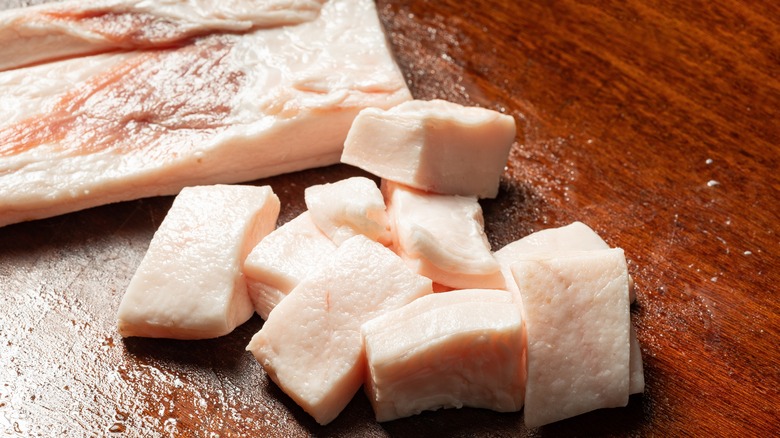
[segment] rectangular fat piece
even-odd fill
[[[395,250],[417,272],[430,278],[436,283],[456,289],[475,288],[505,288],[505,282],[498,262],[490,251],[490,244],[484,230],[484,221],[481,207],[475,196],[444,195],[425,192],[383,179],[382,189],[386,199]]]
[[[253,311],[241,265],[249,250],[275,227],[280,207],[279,199],[269,187],[215,185],[184,188],[177,197],[153,238],[146,254],[131,281],[119,307],[118,316],[118,328],[121,335],[126,337],[133,336],[182,339],[199,339],[219,337],[228,333],[251,317]]]
[[[514,262],[521,260],[560,257],[571,255],[576,252],[596,251],[609,249],[609,245],[593,230],[582,222],[574,222],[566,226],[541,230],[508,244],[493,254],[501,265],[502,272],[506,280],[507,289],[519,298],[519,291],[512,275],[511,267]],[[631,364],[630,383],[631,393],[641,393],[644,389],[644,377],[640,346],[635,331],[632,326],[630,339],[631,349],[630,358]],[[629,299],[632,303],[636,298],[632,280],[629,274]]]
[[[321,184],[308,187],[305,191],[305,201],[314,222],[320,229],[338,245],[349,238],[357,234],[362,234],[385,245],[389,245],[392,239],[390,233],[386,206],[381,191],[372,180],[364,177],[352,177],[332,183]]]
[[[630,374],[630,321],[628,291],[628,276],[625,256],[620,248],[576,253],[568,256],[545,259],[518,261],[512,265],[511,270],[521,294],[525,311],[528,345],[527,355],[528,369],[525,403],[525,422],[528,427],[536,427],[601,408],[625,406],[628,402]]]

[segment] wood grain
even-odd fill
[[[366,398],[360,393],[332,425],[319,427],[267,379],[261,367],[242,348],[263,323],[257,316],[226,338],[197,343],[119,338],[114,327],[118,301],[172,200],[168,197],[116,204],[49,219],[0,228],[0,428],[11,435],[78,436],[211,436],[281,435],[286,436],[595,436],[780,436],[780,328],[778,234],[780,219],[780,127],[780,4],[729,0],[676,2],[662,1],[378,1],[378,9],[398,60],[416,97],[445,99],[488,107],[513,115],[521,128],[497,199],[482,203],[494,249],[536,230],[580,220],[590,224],[611,244],[625,249],[638,292],[638,303],[632,310],[644,358],[647,389],[625,408],[598,411],[535,430],[525,430],[521,414],[499,414],[475,409],[447,410],[382,424],[375,423]],[[363,173],[347,166],[334,166],[253,182],[271,185],[283,201],[282,222],[302,211],[305,186]]]

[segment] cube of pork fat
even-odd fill
[[[501,412],[518,411],[523,405],[525,381],[525,349],[524,328],[520,312],[511,304],[512,298],[507,291],[471,289],[435,294],[423,297],[403,307],[376,318],[364,324],[361,329],[364,340],[369,371],[365,387],[378,421],[388,421],[420,413],[424,410],[465,406],[490,409]]]
[[[361,111],[354,121],[345,142],[341,161],[359,167],[385,179],[395,181],[416,188],[437,193],[491,198],[497,196],[500,176],[506,164],[510,148],[515,138],[516,130],[514,118],[488,109],[464,106],[441,100],[423,101],[417,100],[403,103],[385,111],[375,108],[368,108]]]
[[[566,226],[538,231],[505,246],[494,254],[501,265],[502,273],[504,274],[508,290],[519,297],[519,291],[514,281],[510,267],[515,262],[523,259],[539,257],[541,253],[551,257],[562,256],[578,251],[596,251],[610,248],[608,244],[594,231],[582,222],[574,222]],[[630,357],[630,394],[644,392],[644,385],[643,366],[640,347],[635,331],[632,325],[630,341],[631,348]],[[632,303],[635,299],[635,293],[632,280],[629,274],[629,299]]]
[[[420,191],[383,179],[382,186],[388,207],[395,249],[414,270],[440,284],[454,288],[491,288],[502,289],[506,286],[499,264],[490,251],[490,245],[484,232],[482,210],[476,198],[453,195],[439,195]]]
[[[365,357],[360,330],[363,323],[386,312],[402,306],[422,296],[432,293],[430,280],[410,271],[399,257],[386,247],[361,235],[346,240],[318,271],[305,278],[270,314],[267,321],[247,346],[275,383],[320,424],[328,424],[342,411],[360,387],[365,373]]]
[[[122,336],[186,339],[199,339],[219,337],[228,333],[251,317],[253,309],[240,266],[250,249],[274,228],[280,208],[279,200],[269,187],[215,185],[184,188],[177,197],[153,238],[146,254],[131,281],[119,307],[118,316],[118,329]]]
[[[244,262],[244,272],[247,278],[249,294],[255,309],[262,318],[267,320],[270,312],[296,286],[322,263],[330,257],[337,247],[314,223],[309,212],[305,211],[297,217],[273,231],[256,245]]]
[[[385,203],[381,192],[373,181],[364,177],[353,177],[333,183],[310,186],[305,191],[305,202],[314,222],[320,229],[325,234],[338,245],[354,235],[362,234],[387,246],[392,242]]]
[[[527,377],[525,403],[525,422],[528,427],[535,427],[601,408],[625,406],[628,402],[630,383],[630,322],[628,292],[628,277],[625,257],[621,248],[595,251],[578,252],[565,256],[515,262],[511,268],[523,301],[527,334]]]

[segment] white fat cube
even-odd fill
[[[292,289],[330,257],[337,247],[313,222],[309,212],[305,211],[295,218],[273,231],[259,242],[252,250],[244,262],[244,272],[247,278],[249,294],[256,311],[262,318],[267,320],[270,312],[289,294]]]
[[[628,272],[622,249],[607,249],[596,251],[581,251],[549,258],[543,257],[515,262],[511,268],[523,301],[527,334],[527,377],[525,403],[525,422],[528,427],[536,427],[597,409],[626,406],[630,390],[630,321],[628,291]]]
[[[531,258],[564,256],[579,251],[598,251],[610,248],[608,244],[593,230],[582,222],[574,222],[566,226],[541,230],[524,237],[503,247],[494,254],[499,263],[506,280],[507,289],[518,298],[520,293],[512,275],[511,267],[514,262]],[[644,381],[643,366],[640,346],[635,331],[632,325],[630,341],[630,393],[640,393],[644,391]],[[635,299],[635,291],[629,274],[629,299],[632,303]]]
[[[490,244],[484,231],[484,221],[481,208],[475,196],[442,195],[424,192],[389,181],[383,181],[382,188],[386,198],[393,236],[393,244],[396,251],[417,272],[432,279],[435,283],[452,288],[492,288],[501,289],[506,286],[498,262],[490,251]]]
[[[159,338],[194,339],[214,338],[227,334],[251,317],[254,312],[241,266],[250,249],[275,227],[280,207],[279,200],[270,187],[215,185],[184,188],[174,201],[168,213],[153,238],[146,254],[132,279],[118,309],[118,329],[121,335]]]
[[[353,177],[332,183],[311,186],[305,189],[305,202],[314,222],[320,230],[338,245],[349,238],[361,234],[384,245],[389,245],[391,241],[389,226],[385,203],[381,191],[373,181],[364,177]]]
[[[521,313],[513,304],[509,292],[498,290],[466,289],[425,296],[403,307],[378,317],[364,324],[361,329],[364,341],[369,372],[365,387],[378,421],[388,421],[441,408],[460,408],[464,406],[490,409],[500,412],[518,411],[523,405],[525,381],[525,339]]]
[[[516,134],[515,120],[511,117],[488,109],[476,107],[469,107],[441,100],[422,101],[415,100],[400,104],[388,110],[369,108],[362,110],[355,119],[346,140],[340,161],[359,167],[385,179],[397,182],[420,189],[437,193],[491,198],[497,196],[500,177],[507,163],[508,155]]]
[[[365,357],[360,330],[363,323],[386,312],[402,306],[422,296],[432,293],[431,281],[410,271],[399,257],[386,247],[361,235],[346,240],[319,270],[305,278],[270,314],[268,320],[247,346],[274,382],[320,424],[328,424],[341,412],[361,386],[365,370]]]

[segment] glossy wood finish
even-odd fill
[[[120,339],[114,327],[118,301],[173,198],[167,197],[128,202],[0,229],[0,430],[12,435],[77,436],[261,436],[463,436],[630,435],[771,436],[780,434],[780,334],[779,275],[780,170],[780,7],[776,3],[727,0],[678,2],[658,1],[378,1],[378,9],[399,62],[416,97],[441,98],[493,108],[515,116],[520,131],[497,199],[483,203],[492,244],[497,248],[532,231],[580,220],[592,226],[611,244],[626,249],[639,300],[631,310],[643,351],[647,393],[632,397],[628,407],[595,412],[535,430],[525,430],[521,413],[501,414],[472,409],[440,411],[383,424],[374,423],[366,397],[360,393],[333,424],[320,428],[276,387],[243,347],[263,323],[257,316],[226,338],[196,342]],[[302,211],[305,186],[363,173],[347,166],[335,166],[253,182],[272,185],[283,201],[282,222]]]

